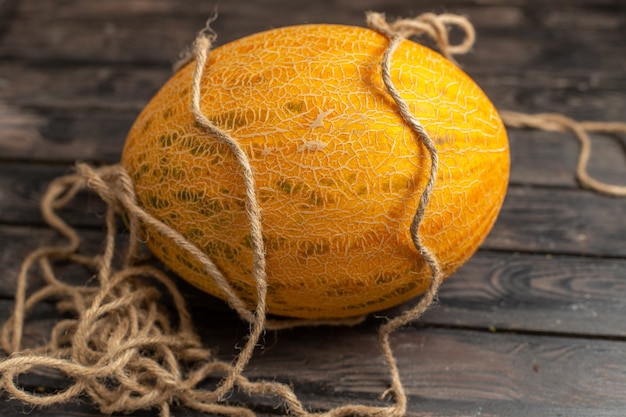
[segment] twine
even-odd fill
[[[30,404],[44,406],[68,401],[87,394],[103,413],[127,412],[157,407],[161,417],[170,417],[170,404],[177,403],[198,411],[229,416],[255,416],[251,409],[226,403],[223,398],[235,387],[250,396],[268,396],[279,400],[289,414],[301,417],[317,415],[330,417],[351,416],[400,417],[407,412],[407,399],[390,343],[391,333],[421,315],[434,301],[443,276],[435,255],[421,242],[418,231],[435,184],[438,161],[437,149],[420,122],[413,116],[393,85],[389,71],[394,52],[403,39],[416,35],[426,35],[434,41],[445,56],[467,52],[473,44],[475,36],[472,24],[462,16],[425,14],[412,19],[401,19],[389,24],[380,13],[368,13],[368,25],[390,39],[381,61],[384,84],[404,120],[430,155],[431,165],[429,177],[410,227],[412,242],[431,270],[431,284],[415,307],[390,320],[379,329],[379,343],[390,372],[390,388],[382,394],[394,396],[394,403],[384,407],[349,404],[318,414],[308,412],[288,385],[272,381],[250,381],[242,374],[263,331],[307,325],[356,325],[365,317],[340,320],[267,320],[265,303],[267,289],[261,215],[255,192],[254,174],[247,156],[236,140],[213,124],[200,109],[202,75],[215,34],[208,25],[197,37],[193,50],[196,61],[193,80],[192,109],[196,122],[210,134],[227,144],[237,159],[244,175],[246,191],[246,210],[249,218],[254,256],[254,276],[258,301],[254,312],[249,311],[208,256],[177,232],[145,212],[137,203],[131,179],[120,165],[95,168],[85,164],[77,164],[77,173],[54,180],[43,197],[41,207],[44,220],[68,240],[64,246],[39,248],[26,257],[18,274],[14,313],[0,330],[0,347],[12,355],[0,363],[0,387],[13,397]],[[182,296],[171,279],[159,269],[141,262],[140,229],[146,224],[165,235],[197,260],[225,293],[229,304],[251,327],[246,343],[233,363],[217,359],[201,342],[193,326]],[[576,175],[584,186],[613,195],[624,195],[624,187],[608,185],[590,178],[586,171],[590,149],[588,132],[625,133],[626,124],[577,122],[559,115],[527,115],[503,111],[503,119],[509,127],[541,129],[551,131],[572,131],[583,144]],[[79,254],[80,236],[56,214],[84,188],[96,193],[107,203],[105,245],[102,254],[90,257]],[[48,343],[24,351],[21,347],[26,315],[36,304],[47,300],[55,300],[59,309],[75,318],[60,320],[53,329]],[[42,368],[54,369],[74,381],[64,391],[39,396],[21,388],[15,379],[21,374]],[[56,261],[66,261],[95,270],[97,284],[73,286],[62,282],[54,272]],[[117,252],[116,216],[127,218],[129,234],[126,255],[120,267],[115,267],[114,256]],[[42,288],[27,296],[27,283],[36,266],[45,280]],[[459,28],[466,34],[459,45],[449,45],[448,30],[451,25]],[[208,378],[221,378],[215,390],[202,389],[197,386]],[[165,294],[172,300],[173,312],[162,307]]]
[[[611,196],[626,197],[626,186],[608,184],[591,177],[587,171],[587,167],[591,154],[591,141],[588,132],[610,134],[626,134],[626,123],[614,122],[599,122],[587,121],[579,122],[560,114],[544,113],[532,115],[509,111],[502,111],[501,116],[506,126],[513,128],[529,128],[553,132],[572,132],[581,144],[576,169],[576,176],[581,186]]]

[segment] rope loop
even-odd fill
[[[475,42],[476,36],[474,27],[466,17],[454,14],[443,14],[425,13],[409,19],[404,18],[398,19],[391,23],[386,22],[384,14],[376,12],[368,12],[366,15],[366,21],[368,26],[373,29],[384,35],[391,40],[396,37],[405,38],[409,38],[413,36],[425,35],[435,42],[441,53],[449,60],[456,63],[454,55],[464,54],[470,51]],[[451,45],[449,39],[449,32],[454,28],[459,29],[463,34],[463,39],[459,44]]]

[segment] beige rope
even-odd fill
[[[196,122],[212,135],[229,146],[243,171],[244,183],[246,191],[246,209],[250,222],[251,244],[253,252],[253,276],[256,284],[257,296],[257,305],[251,322],[252,326],[248,339],[237,360],[232,370],[215,391],[215,400],[220,400],[232,387],[236,378],[240,375],[252,356],[255,347],[265,327],[266,315],[266,304],[267,284],[265,250],[262,231],[261,218],[261,210],[256,197],[256,189],[253,171],[247,155],[239,145],[236,140],[213,124],[203,113],[200,104],[201,96],[202,76],[207,58],[207,53],[210,49],[214,36],[212,31],[208,31],[208,35],[203,30],[195,41],[195,52],[196,62],[193,80],[192,109]]]
[[[448,46],[447,30],[444,25],[445,17],[440,20],[437,16],[430,14],[423,15],[413,20],[405,20],[397,21],[389,26],[381,14],[372,12],[367,14],[367,22],[371,28],[380,32],[389,38],[389,44],[384,53],[382,63],[382,78],[388,92],[394,100],[403,119],[412,129],[416,133],[418,142],[425,146],[431,158],[431,166],[428,181],[424,190],[421,195],[419,204],[410,227],[410,232],[414,246],[431,269],[431,278],[429,288],[416,306],[382,326],[379,333],[380,344],[391,375],[391,386],[386,393],[393,393],[396,400],[396,406],[389,409],[389,416],[402,416],[406,412],[407,400],[395,358],[389,340],[391,333],[419,317],[430,307],[436,296],[439,287],[443,279],[443,273],[436,257],[421,241],[419,234],[419,227],[423,218],[434,188],[438,166],[438,153],[435,145],[423,126],[411,112],[408,106],[397,91],[391,79],[390,71],[393,54],[402,41],[407,37],[424,33],[432,37],[440,47],[444,45],[442,52],[449,56],[450,52]],[[473,38],[473,30],[471,35],[467,35],[466,39]]]
[[[509,111],[502,111],[501,115],[504,122],[508,127],[517,128],[529,128],[557,132],[570,132],[574,134],[581,144],[576,171],[577,178],[582,186],[607,195],[626,197],[626,186],[608,184],[595,179],[588,174],[587,167],[591,154],[591,140],[587,132],[614,134],[626,134],[626,123],[612,122],[578,122],[561,114],[545,113],[532,115]]]
[[[421,243],[418,231],[434,186],[437,172],[438,160],[436,147],[421,124],[410,112],[408,107],[393,85],[390,75],[391,56],[399,44],[406,36],[424,33],[434,36],[438,44],[447,44],[447,29],[434,15],[429,14],[423,18],[425,23],[412,27],[406,20],[394,26],[385,26],[381,15],[370,13],[367,21],[373,29],[380,30],[390,38],[390,43],[384,54],[382,64],[383,79],[388,91],[396,103],[403,118],[415,132],[419,141],[425,145],[431,157],[431,169],[428,183],[421,197],[419,206],[412,222],[410,230],[414,244],[432,270],[431,286],[426,298],[410,311],[382,326],[380,340],[382,349],[390,369],[392,380],[390,392],[395,394],[397,405],[388,409],[366,408],[368,414],[381,412],[390,416],[403,415],[406,410],[406,396],[400,380],[399,373],[389,342],[389,335],[399,327],[418,317],[429,307],[443,278],[441,269],[433,253]],[[267,288],[265,270],[265,257],[262,236],[260,212],[255,193],[254,176],[247,156],[235,139],[217,127],[203,114],[200,103],[203,71],[206,65],[207,53],[215,37],[214,32],[208,28],[200,33],[195,43],[195,53],[196,61],[193,82],[193,103],[192,110],[196,120],[209,133],[228,145],[235,155],[243,172],[247,199],[247,210],[250,221],[255,263],[254,275],[257,286],[257,295],[258,299],[253,326],[247,343],[241,353],[233,370],[222,383],[216,392],[217,401],[230,389],[251,357],[253,350],[264,327],[265,317],[265,297]],[[290,409],[299,409],[302,405],[291,403]],[[290,402],[291,395],[287,395],[286,402]],[[473,38],[473,33],[466,38]]]
[[[92,257],[68,256],[68,247],[46,248],[33,252],[21,270],[26,271],[40,260],[47,285],[27,298],[23,290],[16,295],[16,310],[12,318],[4,323],[0,339],[3,349],[14,354],[0,363],[0,386],[14,397],[28,403],[41,406],[68,401],[82,394],[88,394],[104,413],[126,412],[158,406],[162,417],[170,416],[169,404],[175,400],[195,410],[232,416],[255,415],[251,410],[218,403],[219,390],[211,391],[200,390],[195,386],[208,377],[232,376],[232,383],[252,395],[280,396],[295,415],[308,415],[289,386],[273,382],[252,383],[237,372],[236,365],[214,359],[208,349],[203,348],[192,326],[190,316],[174,283],[161,271],[153,267],[126,262],[121,270],[114,272],[112,265],[116,234],[115,211],[126,214],[130,222],[129,230],[135,230],[138,223],[156,221],[136,204],[128,175],[118,164],[97,169],[81,164],[76,168],[81,175],[71,175],[54,181],[44,196],[46,219],[58,231],[69,238],[73,249],[75,232],[57,216],[52,207],[60,209],[71,200],[66,196],[88,186],[107,202],[105,248],[102,256]],[[25,314],[39,302],[62,297],[59,303],[78,318],[59,322],[52,331],[50,341],[44,345],[27,351],[19,351]],[[15,380],[19,375],[42,367],[56,369],[75,381],[67,390],[42,396],[20,389]],[[98,268],[98,283],[96,287],[70,286],[58,280],[51,265],[54,259],[69,259],[79,264]],[[151,281],[156,281],[165,287],[174,304],[177,316],[173,321],[168,311],[162,311],[160,300],[162,295]],[[136,259],[138,248],[131,245],[132,252],[126,259]],[[167,225],[156,223],[157,230],[167,233]],[[27,274],[19,274],[20,283],[26,284]],[[183,363],[193,369],[185,374]],[[177,329],[172,322],[179,322]]]
[[[438,15],[431,13],[425,13],[410,19],[398,19],[390,24],[386,20],[384,14],[375,12],[370,12],[366,14],[366,19],[368,26],[374,29],[391,40],[395,38],[403,39],[408,38],[413,36],[424,35],[435,42],[440,52],[450,61],[455,62],[454,55],[465,54],[472,48],[476,38],[474,27],[466,17],[453,14],[442,14]],[[457,45],[451,45],[449,42],[449,28],[456,27],[463,32],[464,36],[461,43]]]

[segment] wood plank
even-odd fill
[[[45,225],[38,206],[50,182],[55,178],[75,172],[72,166],[62,165],[57,166],[51,165],[39,166],[10,162],[0,165],[0,193],[3,197],[0,201],[0,223],[15,224],[31,224],[40,226]],[[105,205],[96,195],[89,193],[80,193],[74,203],[63,211],[63,215],[73,226],[90,226],[99,228],[103,226],[102,216],[105,210]]]
[[[63,21],[45,22],[24,20],[8,29],[4,41],[0,45],[0,57],[6,59],[19,59],[33,62],[116,63],[139,63],[155,65],[169,65],[175,61],[180,51],[193,41],[195,30],[202,27],[202,19],[188,19],[176,21],[162,19],[157,22],[143,22],[138,28],[136,23],[123,21],[100,23],[100,30],[94,30],[94,22],[67,22]],[[481,38],[481,43],[475,47],[474,52],[461,60],[466,71],[470,73],[478,73],[480,68],[486,67],[495,72],[508,72],[512,66],[518,70],[534,68],[550,70],[586,62],[590,71],[596,68],[607,68],[615,72],[621,69],[618,59],[613,56],[621,51],[623,35],[610,31],[608,35],[594,39],[574,39],[570,42],[580,42],[580,50],[559,58],[558,49],[562,43],[553,41],[539,42],[535,39],[521,39],[516,36],[495,36],[491,38]],[[220,39],[225,42],[268,28],[264,27],[256,31],[237,32],[233,34],[226,32]],[[35,28],[42,25],[49,26],[45,32],[47,36],[37,35]],[[517,50],[528,52],[523,54],[510,54]],[[598,50],[597,44],[606,45]]]
[[[121,154],[126,135],[140,110],[110,111],[95,113],[88,111],[77,111],[73,109],[51,111],[39,110],[26,110],[0,105],[0,129],[3,133],[0,137],[0,159],[72,163],[76,161],[118,161]]]
[[[623,121],[624,96],[622,92],[626,89],[626,78],[597,75],[602,81],[594,81],[594,71],[589,71],[586,79],[582,79],[573,74],[560,77],[554,76],[554,82],[550,83],[550,76],[546,78],[545,83],[535,83],[513,76],[511,81],[507,81],[508,77],[499,75],[495,76],[476,74],[474,78],[479,83],[498,109],[509,110],[531,113],[560,113],[577,120]],[[592,86],[597,82],[602,82],[604,86]],[[512,85],[515,81],[519,84]]]
[[[0,0],[0,35],[1,35],[5,27],[9,22],[12,16],[15,8],[16,0]]]
[[[62,245],[66,242],[61,236],[51,229],[39,229],[11,226],[0,226],[0,264],[3,268],[3,277],[0,281],[0,298],[13,298],[16,290],[16,281],[23,261],[28,254],[39,247],[55,245]],[[74,285],[85,284],[93,279],[93,272],[82,268],[65,265],[58,266],[62,272],[62,276],[70,283]],[[97,254],[102,250],[103,234],[98,231],[81,231],[82,244],[81,253],[86,254]],[[29,292],[41,288],[43,282],[35,265],[31,271],[29,286]],[[0,311],[0,317],[5,313]]]
[[[568,134],[509,129],[508,133],[509,137],[511,163],[510,184],[515,185],[573,188],[579,187],[575,172],[580,150],[579,141],[573,136]],[[592,152],[588,167],[589,174],[596,179],[611,184],[617,184],[626,185],[626,138],[612,137],[601,135],[592,135]]]
[[[440,302],[429,311],[420,322],[432,325],[487,329],[503,331],[551,332],[555,334],[582,334],[607,337],[626,337],[626,326],[622,323],[626,311],[626,289],[623,278],[626,267],[626,259],[598,259],[583,257],[517,254],[481,250],[464,266],[444,283],[440,291]],[[27,253],[40,246],[63,243],[63,239],[51,230],[11,226],[0,226],[0,263],[4,268],[4,279],[0,281],[0,298],[11,298],[15,291],[15,282],[21,263]],[[184,293],[191,309],[198,315],[227,311],[227,307],[221,302],[210,297],[172,276]],[[93,272],[80,268],[73,268],[61,265],[59,271],[68,282],[78,285],[92,280]],[[81,252],[94,254],[101,250],[103,236],[99,230],[81,230],[84,246]],[[394,316],[412,304],[408,304],[379,314]],[[29,287],[33,290],[41,285],[36,278]]]
[[[13,299],[16,289],[16,281],[23,261],[28,254],[39,247],[63,245],[66,241],[61,235],[50,229],[0,225],[0,263],[3,267],[3,278],[0,282],[0,299]],[[178,287],[185,295],[189,308],[200,311],[219,312],[231,312],[225,303],[200,291],[178,278],[165,268],[160,266],[176,283]],[[56,270],[63,281],[73,285],[87,285],[93,281],[95,272],[82,267],[62,263],[55,265]],[[83,230],[79,231],[81,239],[80,254],[93,256],[101,252],[103,247],[104,231],[100,230]],[[43,281],[36,266],[32,267],[28,288],[31,292],[42,287]],[[118,255],[123,254],[126,246],[124,239],[128,237],[122,233],[118,235],[117,250]],[[0,309],[0,319],[5,313]]]
[[[613,68],[616,72],[622,69],[620,58],[623,46],[624,30],[620,23],[619,6],[591,7],[570,13],[565,20],[559,17],[564,6],[540,7],[541,14],[534,14],[527,8],[519,10],[498,6],[470,4],[466,10],[461,1],[457,6],[457,12],[466,12],[479,28],[480,44],[464,62],[468,69],[485,68],[505,70],[512,67],[519,69],[550,69],[577,66],[591,69],[600,67]],[[88,18],[71,17],[54,19],[47,15],[20,13],[0,46],[0,56],[38,61],[48,60],[78,62],[122,62],[169,63],[185,45],[193,39],[195,31],[202,26],[207,13],[199,13],[194,6],[194,14],[148,16],[140,19],[117,12],[112,15],[101,17],[95,13]],[[331,14],[314,2],[278,7],[265,3],[221,5],[221,16],[214,25],[220,36],[220,44],[272,27],[309,22],[325,22],[363,25],[363,11],[374,8],[392,15],[407,14],[407,6],[400,1],[390,4],[377,1],[367,5],[347,3],[333,6]],[[584,31],[569,30],[581,21],[594,22],[586,25]],[[440,5],[425,10],[442,10]],[[445,10],[454,11],[454,5],[449,5]],[[576,45],[565,51],[563,47]]]
[[[395,334],[392,342],[409,400],[409,412],[446,416],[486,415],[493,416],[564,415],[585,417],[591,415],[617,416],[626,412],[626,399],[623,395],[626,384],[626,354],[620,340],[596,340],[592,343],[585,339],[541,336],[528,334],[498,333],[408,327]],[[388,375],[377,345],[376,323],[372,321],[353,328],[335,328],[327,327],[291,330],[267,335],[246,371],[247,377],[274,380],[290,383],[307,406],[322,410],[348,401],[384,405],[377,397],[387,387]],[[219,321],[209,319],[208,323],[198,328],[207,346],[218,345],[221,358],[229,358],[233,351],[232,338],[247,325],[227,319]],[[45,379],[47,388],[63,387],[66,381],[49,372]],[[40,377],[34,376],[24,377],[24,383],[36,387]],[[33,324],[40,327],[50,325],[43,319]],[[198,415],[192,412],[177,411],[176,415]]]
[[[487,328],[493,331],[527,331],[557,334],[567,334],[626,337],[626,329],[623,318],[626,314],[626,285],[624,281],[626,259],[603,259],[582,257],[503,253],[483,250],[478,252],[472,259],[444,283],[439,292],[439,303],[431,308],[421,319],[424,323],[469,328]]]
[[[51,109],[141,109],[172,74],[170,66],[136,67],[115,64],[57,67],[30,65],[8,61],[0,63],[2,78],[0,85],[0,99],[13,107]],[[618,112],[624,96],[619,93],[626,88],[626,76],[623,71],[613,72],[599,68],[591,72],[577,68],[567,68],[558,72],[532,71],[521,73],[514,69],[505,74],[500,74],[484,69],[473,75],[476,81],[494,101],[498,108],[523,111],[556,109],[574,118],[603,120],[618,119],[622,114]]]
[[[474,332],[452,332],[444,330],[418,330],[407,329],[394,336],[395,349],[402,375],[406,375],[404,382],[410,401],[409,410],[414,413],[424,412],[442,415],[559,415],[581,416],[602,414],[617,415],[625,410],[624,390],[626,383],[624,376],[625,355],[620,342],[600,341],[592,345],[585,340],[509,334],[503,335]],[[278,380],[297,380],[296,393],[303,379],[310,384],[325,387],[337,396],[369,393],[373,395],[384,388],[384,369],[377,355],[375,334],[350,332],[346,347],[341,339],[344,330],[334,329],[325,337],[316,332],[302,331],[279,339],[270,351],[258,356],[249,371],[250,375],[268,375],[261,372],[273,358],[287,369],[287,373],[276,372]],[[302,358],[306,354],[313,372],[302,369]],[[319,381],[320,374],[325,376],[331,383]],[[327,351],[325,343],[331,344]]]
[[[623,215],[626,211],[626,200],[602,196],[592,192],[575,189],[547,189],[520,187],[510,187],[497,223],[484,244],[485,248],[492,249],[543,253],[622,257],[626,256],[626,219]],[[35,166],[16,163],[3,163],[0,167],[0,194],[6,197],[0,200],[0,222],[8,223],[42,225],[38,207],[42,194],[50,180],[69,171],[67,166]],[[100,216],[103,207],[98,198],[87,193],[67,211],[67,217],[73,225],[80,226],[101,227],[102,223]]]
[[[11,62],[2,62],[0,66],[1,81],[0,86],[0,100],[13,108],[21,108],[25,111],[35,109],[51,111],[70,110],[83,111],[128,111],[135,114],[143,108],[149,100],[173,73],[169,66],[136,68],[131,66],[115,66],[111,65],[99,66],[42,67],[19,64]]]
[[[64,62],[89,63],[102,63],[106,62],[167,65],[175,62],[180,51],[193,41],[195,31],[203,26],[204,18],[176,19],[155,19],[151,21],[133,20],[99,21],[79,21],[45,18],[36,20],[22,19],[18,16],[6,30],[6,34],[0,42],[0,59],[24,59],[35,62],[57,65]]]
[[[114,163],[119,161],[126,135],[144,102],[141,98],[133,102],[115,98],[110,100],[90,97],[75,98],[69,95],[67,99],[46,98],[40,101],[55,105],[52,109],[0,107],[0,131],[4,131],[0,138],[0,159],[15,159],[24,161],[57,162],[71,164],[76,161],[88,161],[100,163]],[[512,163],[511,174],[511,185],[533,185],[567,187],[577,187],[574,173],[580,145],[575,138],[566,134],[519,130],[509,130]],[[593,135],[592,156],[589,165],[589,172],[597,179],[615,184],[623,184],[626,177],[626,138]],[[72,107],[78,103],[82,108]]]
[[[135,113],[142,109],[148,101],[173,74],[169,66],[147,67],[134,67],[122,65],[90,65],[63,67],[46,67],[10,62],[0,62],[0,102],[4,104],[4,108],[12,108],[16,114],[20,108],[27,112],[40,109],[42,118],[46,117],[45,111],[49,112],[73,110],[81,113],[94,110],[107,111],[131,111]]]
[[[1,409],[3,413],[8,416],[16,416],[27,415],[31,417],[128,417],[130,414],[122,413],[116,413],[104,415],[97,410],[87,399],[81,398],[66,404],[51,406],[43,408],[37,408],[22,404],[18,401],[7,398],[6,394],[2,393],[0,397],[2,404]],[[132,417],[154,417],[158,411],[154,410],[147,410],[132,413]],[[220,416],[209,414],[182,414],[176,409],[176,417],[218,417]],[[42,385],[39,389],[46,389]]]
[[[599,196],[593,193],[577,190],[528,189],[521,187],[510,187],[499,220],[484,244],[485,248],[504,250],[551,253],[564,253],[613,256],[626,256],[626,246],[622,237],[626,235],[626,220],[622,215],[626,208],[626,200]],[[0,168],[0,190],[6,197],[0,201],[0,222],[22,224],[43,224],[39,212],[38,205],[47,184],[51,179],[68,172],[67,167],[36,167],[19,164],[5,163]],[[66,216],[74,226],[101,227],[103,206],[95,195],[85,194],[67,210]]]
[[[401,375],[410,376],[403,379],[410,400],[410,411],[416,413],[423,411],[441,415],[552,415],[561,411],[564,415],[582,416],[606,412],[615,414],[625,411],[624,389],[626,385],[625,355],[620,342],[602,341],[592,344],[585,340],[565,338],[546,338],[528,335],[481,333],[426,329],[415,331],[408,329],[393,337]],[[372,332],[334,329],[322,333],[304,330],[286,337],[280,335],[275,345],[256,358],[249,370],[249,375],[270,376],[261,371],[273,360],[285,367],[286,372],[275,372],[278,380],[297,380],[296,389],[305,381],[309,384],[325,387],[336,395],[377,393],[384,389],[385,373],[376,348],[376,335]],[[306,356],[313,371],[303,370],[301,356]],[[344,331],[350,335],[344,346],[342,338]],[[320,375],[324,375],[324,379],[331,382],[320,381]]]
[[[385,12],[390,16],[408,16],[427,11],[460,13],[468,15],[477,26],[483,30],[491,28],[517,28],[523,25],[545,26],[549,28],[560,29],[582,26],[587,30],[610,30],[620,26],[620,12],[624,11],[623,5],[613,0],[595,0],[591,2],[584,0],[554,0],[548,3],[540,1],[482,0],[466,0],[448,1],[444,6],[437,0],[422,0],[418,7],[407,5],[404,0],[372,0],[355,3],[350,1],[333,2],[331,6],[319,7],[318,2],[301,2],[297,5],[286,3],[276,7],[277,2],[264,0],[251,3],[222,3],[217,8],[221,19],[228,19],[233,22],[223,25],[231,31],[236,30],[237,22],[243,27],[258,26],[266,22],[269,27],[293,23],[294,19],[308,21],[322,18],[343,21],[347,20],[355,24],[363,23],[363,10],[374,10]],[[158,17],[186,17],[207,16],[214,12],[215,5],[208,3],[199,3],[193,0],[172,1],[168,0],[155,0],[148,2],[144,0],[112,0],[95,4],[84,3],[79,0],[64,1],[60,4],[43,0],[23,0],[20,6],[20,14],[29,17],[48,17],[52,15],[65,19],[142,19]],[[332,8],[333,13],[327,13]]]
[[[626,256],[626,216],[626,199],[601,196],[594,193],[577,190],[568,190],[534,189],[522,187],[510,187],[502,209],[495,226],[483,245],[484,248],[499,250],[522,251],[536,253],[569,254],[622,257]]]

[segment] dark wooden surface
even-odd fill
[[[481,249],[441,290],[439,304],[413,325],[399,331],[392,340],[410,400],[410,415],[454,416],[626,416],[626,200],[601,196],[578,188],[573,175],[578,147],[576,141],[564,135],[511,130],[512,170],[510,189],[499,221]],[[75,160],[105,163],[118,161],[127,130],[140,109],[170,75],[170,65],[214,8],[214,2],[186,0],[0,0],[0,271],[0,321],[9,315],[18,267],[27,252],[57,237],[44,226],[36,205],[43,191],[52,178],[68,172]],[[459,59],[466,71],[479,83],[499,108],[530,112],[561,112],[577,119],[614,120],[626,119],[626,2],[621,0],[463,0],[435,1],[277,0],[253,1],[236,0],[219,3],[220,16],[215,25],[221,43],[271,27],[310,22],[362,24],[364,10],[382,10],[392,16],[409,16],[426,11],[463,13],[475,23],[479,39],[472,53]],[[307,405],[320,410],[351,401],[374,403],[387,384],[387,374],[377,346],[376,329],[381,320],[373,317],[364,324],[351,329],[320,328],[268,333],[246,374],[289,382]],[[229,358],[247,330],[225,307],[181,283],[206,344],[216,346],[221,356]],[[626,137],[609,138],[595,137],[591,173],[611,183],[626,183]],[[67,211],[70,219],[85,234],[87,248],[98,250],[102,236],[102,205],[92,196],[84,195]],[[98,416],[98,411],[87,401],[37,410],[1,395],[0,416]],[[41,340],[56,315],[51,305],[37,308],[26,331],[27,340]],[[22,384],[47,391],[62,388],[66,382],[54,374],[24,376]],[[259,414],[269,416],[281,413],[271,403],[258,405]],[[80,282],[83,271],[67,269],[68,279]],[[199,414],[176,407],[175,416],[194,417]],[[152,416],[153,409],[135,415]]]

